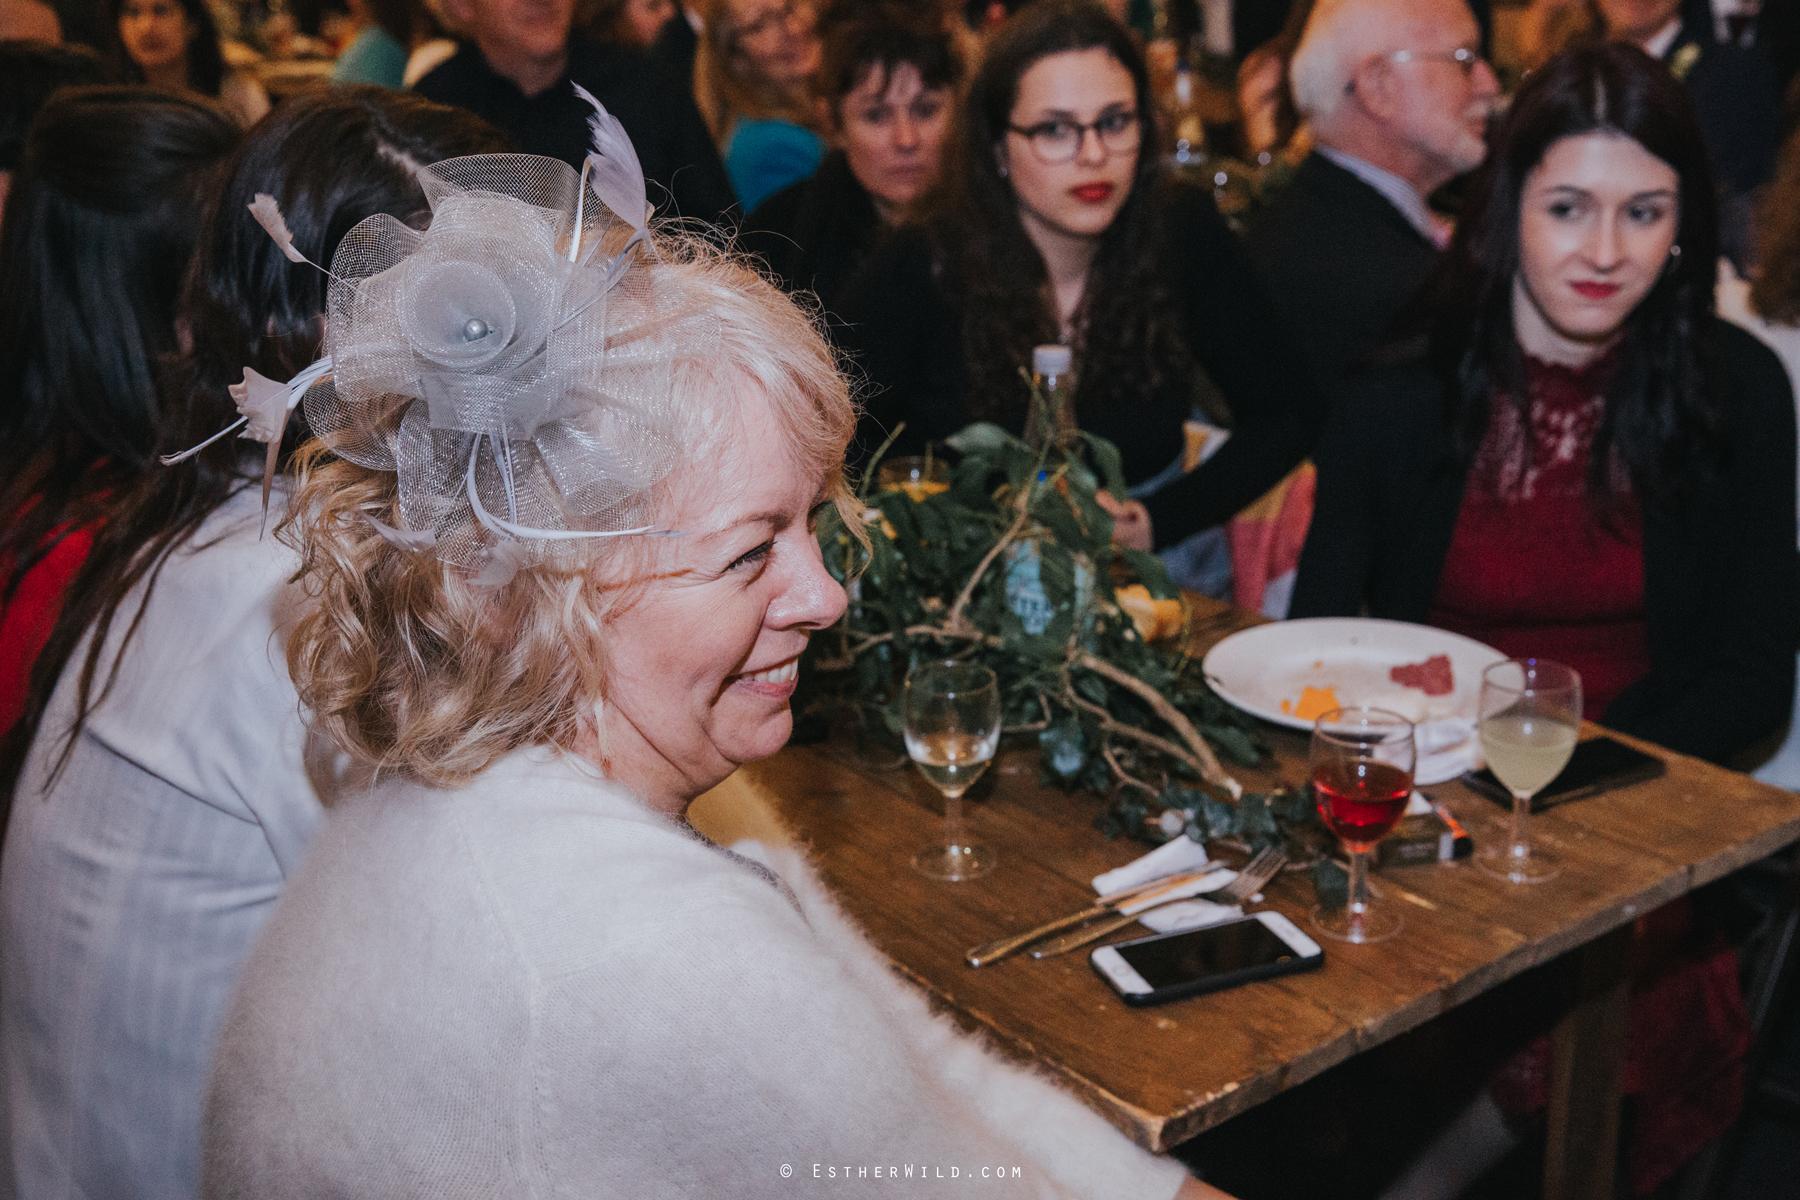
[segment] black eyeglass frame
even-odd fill
[[[1056,118],[1025,127],[1008,123],[1006,129],[1025,138],[1039,161],[1045,165],[1060,165],[1072,162],[1079,157],[1090,131],[1108,155],[1129,153],[1140,149],[1143,141],[1141,115],[1136,109],[1121,112],[1116,110],[1103,113],[1093,121],[1085,123],[1065,118]],[[1057,126],[1071,127],[1076,133],[1071,150],[1063,157],[1045,152],[1039,140]],[[1122,119],[1127,123],[1119,127],[1114,137],[1130,133],[1131,139],[1128,145],[1112,145],[1102,127],[1104,123]]]

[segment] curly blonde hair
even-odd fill
[[[397,476],[340,460],[316,439],[299,452],[300,485],[277,535],[301,553],[300,578],[312,602],[287,641],[288,670],[313,721],[349,754],[379,772],[402,773],[439,786],[457,786],[512,750],[545,743],[572,750],[583,718],[605,695],[607,618],[638,593],[650,551],[639,538],[605,539],[546,557],[499,587],[478,587],[467,573],[387,542],[366,518],[401,527]],[[658,238],[660,260],[635,267],[711,316],[713,337],[675,350],[673,398],[683,463],[652,492],[651,509],[667,507],[690,466],[702,462],[736,426],[733,398],[746,381],[762,387],[799,464],[818,469],[845,525],[861,536],[860,515],[842,475],[843,451],[856,425],[856,407],[813,313],[802,309],[744,263],[697,240]]]

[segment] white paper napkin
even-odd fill
[[[1182,835],[1124,866],[1095,877],[1092,884],[1099,895],[1105,896],[1161,876],[1203,869],[1210,864],[1205,846]],[[1160,907],[1139,917],[1139,922],[1158,933],[1196,928],[1241,916],[1242,906],[1228,906],[1200,900],[1191,900]],[[1237,871],[1221,867],[1170,894],[1198,894],[1222,887],[1236,877]],[[1133,913],[1168,899],[1167,895],[1120,906],[1121,913]]]
[[[1415,782],[1421,786],[1445,782],[1482,767],[1484,760],[1475,722],[1464,718],[1453,717],[1419,723],[1414,730],[1417,759],[1415,769]]]

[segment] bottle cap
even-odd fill
[[[1066,375],[1070,372],[1072,365],[1072,352],[1069,346],[1057,344],[1048,344],[1035,347],[1033,351],[1033,369],[1035,374],[1042,376]]]

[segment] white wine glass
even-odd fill
[[[1562,868],[1554,853],[1530,843],[1530,800],[1562,771],[1574,750],[1583,710],[1580,678],[1576,670],[1544,659],[1514,659],[1493,664],[1484,672],[1480,696],[1480,735],[1488,767],[1513,796],[1513,811],[1508,840],[1504,845],[1485,847],[1476,854],[1476,865],[1491,875],[1516,883],[1537,883],[1556,877]]]
[[[986,847],[968,843],[962,816],[962,795],[981,777],[996,752],[1003,724],[998,683],[992,670],[978,663],[944,660],[919,663],[907,673],[904,697],[904,735],[908,753],[924,777],[946,797],[944,843],[924,848],[912,859],[915,870],[933,878],[957,882],[987,874],[995,864],[995,855]]]

